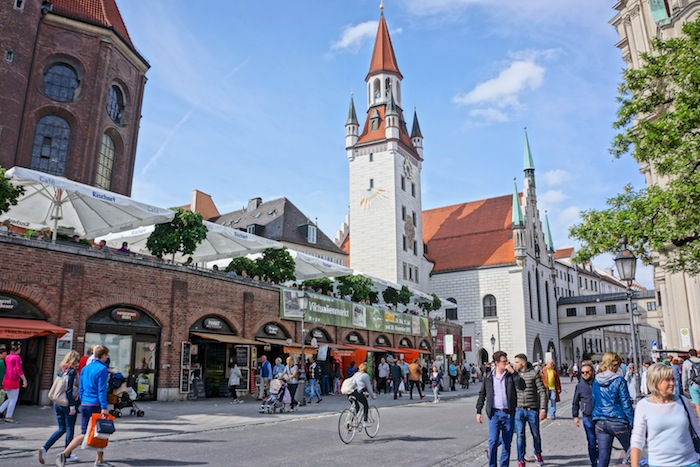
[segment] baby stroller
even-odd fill
[[[113,409],[108,412],[116,418],[122,417],[122,409],[126,408],[130,408],[130,414],[142,418],[145,414],[134,401],[136,398],[136,393],[132,388],[127,386],[127,379],[120,373],[110,373],[108,382],[109,390],[107,397],[108,403],[113,404]]]
[[[279,379],[273,379],[270,383],[270,387],[268,393],[268,397],[264,399],[259,409],[259,413],[276,413],[278,409],[282,414],[285,410],[285,403],[284,401],[285,397],[290,399],[288,403],[291,403],[291,398],[289,398],[289,392],[285,383]]]

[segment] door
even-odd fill
[[[140,400],[154,400],[156,396],[156,377],[158,340],[153,336],[137,336],[134,338],[133,384]]]

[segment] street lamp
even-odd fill
[[[302,295],[298,297],[298,303],[302,314],[301,319],[301,373],[299,379],[299,384],[297,388],[297,394],[301,389],[301,396],[300,405],[306,405],[305,397],[306,371],[305,348],[305,314],[308,306],[309,298],[308,294],[304,292]]]
[[[495,352],[495,347],[496,339],[493,333],[490,339],[490,340],[492,347],[492,359]]]
[[[640,369],[635,326],[632,297],[633,296],[632,287],[636,272],[637,257],[627,247],[626,240],[621,240],[621,248],[614,258],[617,270],[621,280],[627,283],[627,293],[628,309],[630,321],[630,328],[633,359],[634,364],[635,386],[637,397],[641,395]]]
[[[580,361],[581,356],[581,352],[579,347],[576,347],[576,360],[577,366]]]
[[[431,325],[430,332],[433,342],[433,361],[435,361],[436,357],[436,344],[437,340],[438,330],[436,326],[435,321],[433,321]]]

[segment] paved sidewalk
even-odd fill
[[[188,433],[196,433],[235,427],[248,426],[297,419],[314,417],[323,414],[338,413],[349,406],[346,396],[324,396],[321,403],[313,402],[290,413],[262,414],[258,412],[261,402],[247,396],[243,404],[233,404],[223,398],[218,398],[179,402],[136,402],[146,414],[141,418],[129,415],[129,408],[124,409],[122,418],[116,420],[117,430],[109,442],[116,443],[131,440],[139,440]],[[36,452],[56,429],[56,419],[52,408],[39,406],[18,406],[14,418],[21,423],[14,425],[0,424],[0,465],[3,458],[14,457],[35,456]],[[406,393],[395,401],[391,395],[381,394],[374,403],[377,407],[387,407],[422,402],[416,393],[412,401]],[[441,397],[448,399],[468,396],[477,394],[480,387],[478,382],[469,389],[443,392]],[[62,437],[49,452],[48,459],[52,460],[66,443]],[[80,430],[80,417],[76,425],[76,431]],[[427,395],[425,401],[429,400]]]

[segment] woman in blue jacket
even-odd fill
[[[617,438],[625,451],[629,452],[631,431],[633,424],[633,412],[632,403],[625,379],[617,373],[622,361],[617,353],[607,352],[603,357],[599,371],[595,378],[592,388],[593,407],[592,418],[595,423],[595,433],[598,446],[598,467],[607,467],[610,461],[613,439]]]

